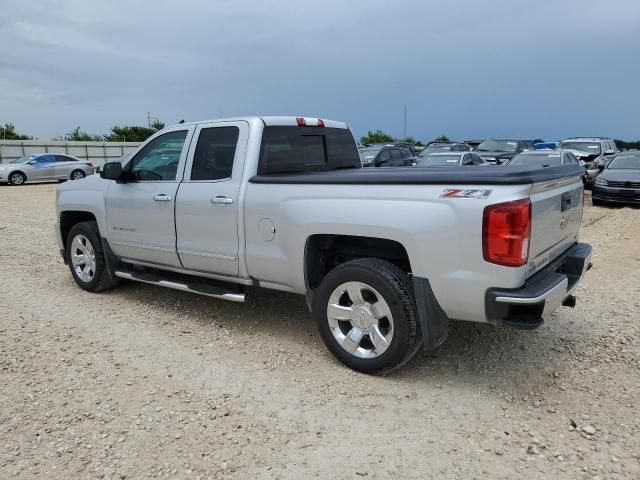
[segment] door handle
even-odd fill
[[[167,202],[172,200],[172,197],[165,194],[157,194],[159,195],[155,195],[153,198],[154,201],[167,201]]]
[[[223,196],[218,196],[214,197],[211,197],[210,201],[214,204],[232,204],[234,200],[230,198]]]

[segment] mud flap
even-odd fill
[[[423,342],[425,349],[435,349],[444,343],[448,336],[448,317],[437,301],[427,278],[412,276],[416,303]]]

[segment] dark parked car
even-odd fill
[[[605,165],[602,166],[602,171],[596,178],[592,193],[592,201],[593,205],[600,205],[606,203],[627,203],[640,204],[640,152],[625,152],[617,155]]]
[[[516,155],[525,151],[534,151],[534,146],[532,140],[505,139],[486,139],[474,150],[478,153],[488,162],[494,164],[501,164],[506,163]]]
[[[374,145],[365,147],[359,149],[360,159],[363,167],[378,167],[401,166],[410,166],[414,163],[412,153],[407,149],[393,146],[379,145]]]
[[[452,166],[463,166],[488,165],[480,155],[470,152],[444,152],[440,153],[433,153],[423,156],[415,157],[416,163],[415,167],[429,167]]]

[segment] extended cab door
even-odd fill
[[[185,126],[162,132],[154,137],[136,153],[126,167],[124,183],[112,182],[106,195],[106,211],[109,244],[117,255],[124,258],[165,265],[179,267],[180,263],[176,250],[176,241],[174,209],[178,185],[178,172],[183,172],[188,146],[194,127],[189,128]]]
[[[184,176],[177,195],[176,212],[177,250],[184,268],[237,277],[239,268],[238,253],[239,242],[238,233],[238,217],[240,205],[240,190],[248,137],[248,123],[243,121],[236,122],[218,122],[198,125],[190,149]]]

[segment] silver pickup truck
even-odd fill
[[[575,304],[574,290],[590,264],[591,246],[577,242],[583,206],[582,168],[576,165],[540,168],[498,166],[362,169],[353,135],[345,123],[312,118],[280,117],[249,117],[182,124],[162,130],[147,140],[126,164],[107,163],[98,175],[58,186],[56,232],[60,251],[79,287],[95,293],[115,286],[121,278],[241,302],[250,286],[304,294],[328,349],[347,366],[363,372],[384,372],[406,363],[420,347],[435,348],[446,340],[449,319],[535,328],[559,306]]]

